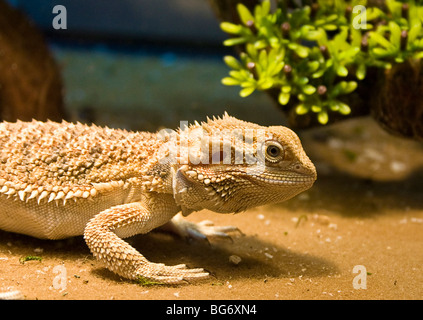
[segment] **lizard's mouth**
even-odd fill
[[[317,178],[315,174],[296,173],[289,171],[280,171],[276,173],[268,172],[262,172],[258,173],[254,171],[249,172],[248,170],[233,170],[224,172],[220,172],[216,175],[211,175],[205,171],[191,168],[188,170],[181,170],[186,179],[190,181],[200,182],[207,185],[225,180],[236,179],[234,180],[243,179],[249,180],[252,183],[267,184],[283,186],[293,186],[298,185],[311,186]]]
[[[260,175],[250,175],[257,181],[262,182],[266,184],[291,186],[296,185],[312,185],[317,178],[314,176],[299,174],[291,175],[293,174],[286,173],[282,175],[268,174],[265,173]]]

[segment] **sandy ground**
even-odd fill
[[[309,132],[303,136],[304,145],[317,167],[319,174],[318,180],[312,189],[282,204],[261,207],[236,215],[222,215],[207,211],[196,212],[187,218],[193,221],[212,220],[219,225],[237,225],[245,235],[234,235],[233,241],[213,241],[209,244],[194,242],[188,243],[167,234],[155,233],[133,237],[128,241],[152,261],[173,264],[185,263],[192,267],[203,267],[215,275],[207,281],[179,286],[143,286],[121,279],[107,270],[93,258],[81,237],[58,241],[46,241],[0,231],[0,291],[19,290],[26,299],[270,299],[423,299],[423,293],[423,170],[423,147],[419,144],[392,137],[384,133],[368,120],[360,120],[321,131]],[[41,257],[42,261],[28,261],[22,264],[19,258],[27,256]],[[237,265],[230,261],[230,256],[238,256],[241,260]]]

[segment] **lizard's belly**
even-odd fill
[[[19,233],[43,239],[61,239],[84,234],[83,233],[86,225],[91,218],[102,211],[123,202],[112,201],[112,197],[101,196],[91,200],[83,199],[75,201],[69,199],[64,206],[62,202],[53,202],[42,201],[39,205],[34,198],[26,202],[20,200],[16,197],[7,198],[6,195],[0,194],[0,229],[7,231]]]

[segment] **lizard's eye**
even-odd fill
[[[277,162],[283,159],[284,157],[284,151],[283,146],[279,143],[275,141],[266,141],[265,146],[264,144],[265,150],[265,159],[271,162]]]

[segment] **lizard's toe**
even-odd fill
[[[175,233],[181,237],[190,240],[195,240],[204,241],[208,242],[209,239],[214,238],[218,238],[232,240],[232,239],[229,233],[237,232],[242,233],[237,227],[233,226],[215,226],[213,222],[209,220],[205,220],[198,223],[188,221],[176,215],[172,220],[167,226],[167,230],[171,231]]]
[[[212,221],[207,220],[201,222],[197,224],[193,223],[186,226],[186,230],[189,236],[193,239],[200,239],[198,240],[213,238],[227,239],[232,241],[231,236],[227,233],[237,232],[242,233],[238,227],[234,226],[215,226]]]
[[[181,284],[190,282],[196,280],[200,280],[208,278],[211,275],[202,268],[197,268],[189,269],[183,264],[172,266],[168,266],[161,264],[151,264],[146,272],[145,267],[141,267],[138,271],[138,279],[141,284]]]

